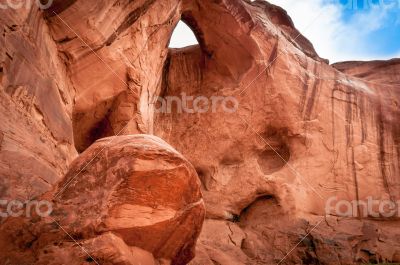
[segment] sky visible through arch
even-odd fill
[[[179,22],[174,31],[171,38],[169,46],[171,48],[180,48],[192,45],[198,44],[197,40],[193,32],[184,22],[180,21]]]
[[[374,60],[396,58],[400,58],[400,0],[270,0],[269,2],[280,6],[284,8],[292,18],[296,26],[313,44],[320,56],[328,59],[332,62],[355,60]],[[180,21],[175,30],[171,39],[170,47],[175,48],[180,48],[198,43],[193,33],[187,25]]]

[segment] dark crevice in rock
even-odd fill
[[[220,265],[222,264],[213,259],[210,260],[212,261],[214,265]]]
[[[213,170],[209,168],[204,166],[196,166],[195,168],[201,183],[202,184],[202,188],[206,191],[210,191],[213,187],[215,185],[216,181],[213,177],[214,172],[211,171]]]
[[[278,205],[278,203],[276,197],[272,195],[263,195],[257,197],[241,211],[239,215],[238,214],[237,222],[240,222],[242,226],[243,225],[252,219],[254,212],[254,211],[263,210],[261,211],[268,210],[266,206]]]
[[[50,7],[49,9],[45,10],[45,17],[52,17],[56,15],[61,13],[75,3],[78,0],[53,0],[53,2]]]
[[[181,14],[181,19],[185,24],[189,25],[188,26],[194,33],[200,46],[203,53],[209,58],[211,58],[213,54],[213,52],[209,50],[208,49],[205,43],[204,36],[204,34],[202,30],[198,24],[191,11],[186,11]]]
[[[274,247],[271,241],[275,237],[277,232],[270,228],[277,226],[276,221],[281,219],[283,223],[286,219],[286,215],[277,199],[274,195],[262,195],[257,197],[247,206],[241,211],[238,224],[240,228],[248,234],[241,244],[241,249],[245,255],[255,261],[255,260],[263,262],[269,254],[258,251],[253,239],[255,234],[258,242],[265,242],[265,246],[271,248],[271,252]]]
[[[300,243],[306,247],[306,252],[305,250],[301,258],[303,264],[313,264],[317,265],[321,264],[316,253],[316,243],[312,235],[308,235],[308,236],[304,238],[302,238],[298,239],[303,241]]]
[[[162,82],[160,95],[158,95],[162,98],[163,98],[168,94],[169,86],[169,79],[168,81],[170,68],[171,60],[171,55],[169,52],[168,55],[164,63],[164,65],[162,73],[162,78],[161,82]]]
[[[78,38],[76,37],[78,36],[73,37],[70,37],[66,36],[66,37],[60,40],[56,41],[58,44],[64,44],[71,41]]]
[[[13,57],[7,52],[6,51],[6,56],[11,60],[13,60]]]
[[[101,138],[113,135],[112,128],[108,119],[107,118],[111,107],[113,102],[114,101],[110,100],[99,104],[95,109],[86,111],[85,113],[73,113],[73,126],[75,147],[78,152],[82,152],[88,148],[92,143]]]
[[[18,29],[18,25],[14,25],[16,24],[9,26],[8,27],[11,32],[19,30]]]
[[[196,168],[196,171],[202,185],[202,187],[204,190],[208,190],[206,183],[207,183],[207,178],[209,177],[207,173],[202,169],[200,168]]]
[[[126,30],[136,22],[149,8],[152,5],[157,1],[154,0],[147,0],[145,3],[138,8],[128,14],[128,15],[124,20],[124,21],[108,39],[106,42],[106,46],[110,46],[118,37],[118,36]]]
[[[105,118],[98,123],[89,131],[88,138],[91,143],[95,142],[98,139],[113,135],[112,134],[108,132],[112,131],[112,129],[109,121]]]

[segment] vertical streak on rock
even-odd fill
[[[0,64],[0,86],[2,86],[2,81],[4,73],[3,67],[1,63]]]
[[[169,86],[169,76],[171,61],[171,55],[169,52],[164,63],[163,69],[162,70],[161,85],[161,89],[159,93],[159,95],[155,95],[156,100],[158,97],[164,99],[167,94],[168,96]],[[157,112],[155,119],[155,121],[159,118],[162,124],[160,126],[165,132],[164,138],[168,140],[169,140],[169,136],[172,130],[172,124],[171,120],[174,118],[170,115],[170,116],[166,113],[159,112],[155,111]],[[154,103],[155,105],[156,103],[155,108],[163,108],[163,106],[158,106],[158,101],[157,99]],[[160,119],[160,115],[165,115],[165,118],[163,119]],[[169,123],[167,117],[169,116],[170,120],[169,121]]]
[[[394,201],[391,193],[390,190],[388,179],[388,177],[386,173],[386,159],[385,155],[386,151],[385,150],[385,127],[382,112],[382,103],[380,97],[379,100],[378,111],[376,119],[377,131],[377,144],[379,148],[378,159],[379,166],[381,173],[384,188],[389,195],[391,200]]]
[[[361,94],[358,98],[358,105],[360,112],[360,117],[362,134],[362,138],[361,140],[362,144],[364,144],[368,136],[368,133],[366,123],[365,104],[365,98],[363,94]]]
[[[306,121],[310,121],[312,112],[313,109],[316,101],[315,99],[320,85],[320,78],[318,73],[318,76],[315,77],[315,81],[313,87],[307,106],[305,110],[305,119]],[[320,72],[317,67],[318,66],[315,62],[314,72],[317,76],[317,71]]]
[[[336,90],[337,92],[339,83],[337,81],[338,76],[337,72],[335,72],[334,77],[334,84],[333,89],[331,95],[331,114],[332,132],[332,148],[334,152],[333,156],[334,155],[335,156],[336,155],[335,144],[336,146],[335,137],[336,137],[335,130],[335,92]],[[336,179],[335,162],[336,158],[334,157],[333,170],[334,177],[334,181],[336,184]]]
[[[354,113],[353,104],[357,104],[357,93],[353,86],[347,86],[348,90],[346,94],[346,122],[345,126],[346,130],[346,139],[347,147],[346,154],[350,147],[351,153],[351,164],[352,176],[354,183],[356,200],[358,201],[360,200],[359,193],[358,177],[357,174],[355,162],[354,145],[354,140],[353,115]],[[360,205],[358,205],[358,216],[360,219],[362,218]],[[346,155],[347,159],[348,162],[348,156]]]
[[[170,68],[171,60],[171,56],[169,53],[165,61],[162,73],[162,82],[160,96],[162,97],[167,94],[169,87],[169,79],[168,81]]]
[[[305,103],[307,96],[308,89],[308,85],[310,77],[308,73],[308,60],[306,60],[305,69],[304,86],[303,84],[302,92],[300,100],[299,109],[300,113],[302,114],[304,110]]]
[[[0,152],[2,148],[2,145],[4,137],[4,134],[1,130],[0,133]]]
[[[335,131],[335,93],[338,89],[339,82],[338,84],[337,80],[338,76],[337,72],[335,72],[334,77],[334,85],[331,94],[331,106],[332,130],[332,143],[333,149],[335,146],[335,136],[336,138]]]
[[[400,125],[398,124],[394,124],[392,131],[392,135],[396,151],[397,159],[397,168],[394,175],[400,177]],[[399,121],[400,119],[399,115],[395,116],[397,117],[396,120]]]
[[[346,136],[346,143],[347,147],[351,147],[353,139],[352,138],[352,129],[353,115],[352,117],[353,112],[352,103],[353,105],[353,100],[352,96],[354,92],[354,89],[351,87],[347,86],[347,89],[350,91],[347,91],[346,96],[346,102],[347,100],[345,118],[346,118],[346,122],[345,126],[346,130],[345,134]]]
[[[279,37],[277,40],[276,38],[276,43],[275,43],[270,55],[268,59],[268,65],[267,63],[268,69],[268,73],[271,73],[272,69],[272,67],[274,63],[278,57],[279,56],[278,53]]]
[[[353,146],[351,147],[352,171],[354,181],[355,189],[356,200],[358,201],[360,200],[359,191],[358,179],[355,162],[355,157],[354,148]],[[358,212],[358,216],[361,220],[362,219],[361,210],[361,206],[360,204],[356,204],[359,206],[357,208]]]

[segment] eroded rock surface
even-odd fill
[[[52,264],[79,264],[87,259],[87,254],[96,261],[111,264],[135,264],[136,248],[145,250],[156,259],[167,260],[176,265],[187,264],[194,256],[195,243],[201,229],[205,214],[205,210],[200,190],[200,182],[192,165],[170,146],[157,137],[145,135],[133,135],[106,138],[99,140],[83,153],[72,163],[69,171],[52,194],[46,194],[45,197],[52,197],[54,203],[52,215],[43,223],[35,224],[34,229],[26,231],[34,233],[34,239],[29,243],[35,246],[34,251],[39,254],[37,264],[44,264],[51,260]],[[76,256],[72,253],[83,252],[80,248],[68,243],[72,238],[77,239],[87,251]],[[9,229],[5,229],[3,240],[15,237]],[[3,253],[3,260],[16,253]],[[58,226],[63,229],[54,233],[54,226]]]
[[[127,264],[138,255],[151,262],[163,259],[184,264],[193,256],[194,242],[201,226],[202,214],[198,184],[190,164],[194,166],[201,181],[207,215],[199,240],[196,257],[190,264],[350,264],[386,261],[400,262],[398,215],[388,217],[368,215],[358,206],[347,219],[327,210],[326,206],[330,198],[347,201],[375,199],[396,202],[400,199],[400,88],[399,60],[364,62],[346,62],[330,65],[316,53],[311,43],[300,33],[284,10],[264,1],[224,0],[220,1],[200,0],[131,1],[127,0],[56,0],[50,9],[42,13],[36,9],[14,12],[3,9],[1,23],[7,26],[1,40],[4,44],[1,56],[2,111],[0,139],[3,191],[10,190],[6,196],[26,196],[25,184],[20,181],[23,176],[29,178],[36,197],[55,187],[55,192],[45,194],[51,198],[61,191],[53,216],[95,256],[102,259],[105,255],[111,264]],[[64,246],[54,245],[47,254],[34,252],[67,235],[53,222],[50,230],[46,225],[33,226],[31,220],[23,220],[23,229],[7,220],[2,229],[22,232],[22,239],[14,240],[18,246],[3,244],[4,249],[26,249],[24,256],[8,256],[14,262],[34,257],[41,262],[49,262],[56,253],[64,257],[74,253],[69,263],[78,263],[89,256],[70,242]],[[157,97],[229,97],[238,103],[234,112],[221,102],[204,112],[182,112],[175,106],[168,112],[157,112]],[[168,49],[169,38],[180,18],[187,23],[198,39],[199,45],[178,49]],[[106,144],[109,138],[94,142],[102,137],[141,133],[158,135],[184,156],[152,138],[149,143],[136,137],[137,146],[128,141],[132,136],[115,137],[117,144]],[[163,160],[162,155],[152,149],[158,142],[173,160],[157,164],[155,158]],[[80,173],[83,165],[103,145],[111,155],[102,154]],[[32,72],[28,65],[12,58],[30,58],[40,69]],[[136,161],[131,154],[156,152]],[[177,176],[171,187],[161,176]],[[139,181],[141,189],[132,189],[130,178]],[[177,224],[178,230],[172,237],[163,237]],[[83,154],[70,166],[76,154],[74,147]],[[69,166],[70,170],[66,178],[59,182]],[[118,250],[109,246],[115,239]],[[61,190],[70,179],[71,187]],[[125,153],[131,158],[118,159]],[[27,102],[37,102],[33,109]],[[171,197],[170,187],[177,190]],[[42,103],[51,97],[49,105]],[[56,84],[47,81],[51,76]]]
[[[331,65],[340,71],[353,76],[366,80],[373,82],[379,83],[381,85],[385,84],[398,85],[400,81],[399,79],[400,65],[400,59],[394,59],[387,61],[352,61],[348,62],[336,63]],[[399,93],[397,89],[395,92]]]
[[[1,35],[0,33],[0,174],[0,197],[4,200],[11,200],[15,199],[28,200],[40,195],[51,189],[66,172],[71,161],[76,157],[77,153],[74,147],[72,117],[73,100],[75,92],[67,75],[67,70],[63,62],[59,57],[57,48],[51,36],[47,25],[43,18],[43,13],[36,8],[6,9],[0,8]]]

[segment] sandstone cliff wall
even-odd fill
[[[327,212],[327,203],[332,199],[345,202],[375,200],[398,202],[400,198],[400,110],[400,89],[399,60],[364,62],[345,62],[332,65],[318,56],[310,42],[298,31],[285,11],[264,1],[223,0],[219,1],[185,0],[100,0],[56,1],[48,10],[40,11],[35,8],[15,11],[1,10],[4,32],[1,38],[1,97],[0,171],[2,175],[1,190],[5,198],[44,196],[52,196],[60,183],[68,183],[66,173],[71,161],[101,138],[134,134],[156,135],[170,144],[193,165],[200,180],[206,211],[206,218],[198,244],[196,257],[191,264],[354,264],[358,262],[400,262],[398,213],[389,217],[368,215],[360,205],[354,209],[351,217],[344,217],[335,212]],[[210,100],[217,98],[230,99],[202,112],[183,112],[176,106],[169,111],[159,111],[158,98],[182,98],[183,95]],[[123,250],[135,246],[143,248],[159,258],[157,250],[120,237],[104,234],[96,240],[91,233],[96,230],[86,230],[79,240],[98,257],[104,256],[105,250],[98,254],[93,246],[108,246],[108,241],[116,240]],[[179,19],[187,23],[197,37],[199,45],[178,49],[168,49],[168,42]],[[123,255],[128,265],[133,256],[113,252],[108,256]],[[22,255],[22,249],[13,245],[14,257]],[[185,226],[196,232],[201,223]],[[85,157],[82,153],[78,158],[89,163],[93,157]],[[47,231],[39,224],[41,239]],[[30,227],[29,220],[24,220],[25,227]],[[59,201],[61,210],[68,208]],[[71,253],[69,248],[57,251]],[[118,261],[110,258],[111,265]]]

